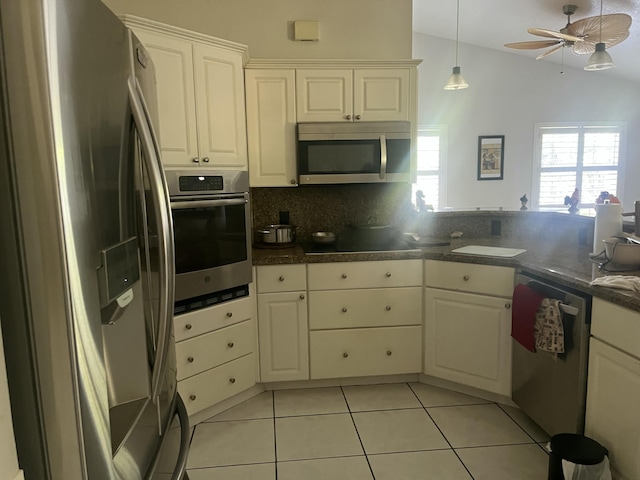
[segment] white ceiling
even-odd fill
[[[528,33],[527,29],[532,27],[549,29],[558,31],[566,25],[567,18],[562,11],[562,5],[572,4],[578,7],[571,19],[572,23],[582,18],[600,15],[600,0],[460,0],[460,17],[459,38],[460,42],[530,57],[534,62],[536,57],[547,49],[527,50],[517,50],[504,47],[505,43],[546,39]],[[603,0],[603,14],[614,13],[626,13],[633,18],[629,37],[621,43],[608,50],[616,64],[615,68],[609,70],[589,73],[595,75],[615,75],[626,79],[640,82],[640,0]],[[454,40],[456,35],[456,0],[413,0],[413,30],[428,35]],[[582,69],[587,62],[589,55],[577,55],[569,48],[564,48],[538,61],[554,62],[560,64],[564,57],[564,65]],[[459,64],[464,65],[464,60],[461,55]]]

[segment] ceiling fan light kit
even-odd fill
[[[457,0],[457,13],[456,36],[456,44],[455,65],[452,70],[452,73],[444,87],[445,90],[456,90],[465,89],[469,87],[468,83],[465,81],[460,72],[460,67],[458,63],[459,30],[460,4],[460,0]]]

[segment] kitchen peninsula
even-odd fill
[[[625,291],[589,285],[592,280],[608,274],[598,268],[598,263],[590,260],[589,255],[592,251],[594,218],[560,212],[480,211],[430,213],[424,215],[420,233],[439,238],[448,238],[452,231],[464,232],[460,238],[450,240],[450,245],[398,251],[312,254],[306,253],[300,245],[286,249],[253,249],[253,265],[297,264],[302,263],[349,262],[400,259],[425,259],[512,267],[526,270],[542,277],[631,309],[640,311],[640,296]],[[525,249],[525,253],[509,258],[460,254],[451,251],[467,245],[476,245]],[[495,232],[499,227],[500,235],[491,235],[492,224]],[[619,272],[623,274],[636,275],[640,272]]]

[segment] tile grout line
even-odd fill
[[[473,476],[452,445],[433,418],[432,418],[427,409],[422,402],[419,397],[413,389],[410,384],[407,384],[414,395],[418,400],[420,404],[429,418],[436,427],[449,446],[450,446],[451,450],[467,472],[472,480],[474,480]]]
[[[529,432],[516,421],[506,410],[502,408],[501,404],[500,404],[496,402],[496,404],[500,410],[504,412],[507,417],[511,419],[529,438],[531,438],[535,444],[539,444],[538,443]]]
[[[371,473],[372,479],[375,480],[375,475],[372,468],[369,458],[364,446],[359,432],[349,404],[348,400],[344,391],[343,386],[339,386],[344,399],[351,419],[355,430],[357,435],[366,461],[368,466]]]
[[[271,390],[272,402],[272,411],[273,419],[274,453],[274,460],[275,480],[279,479],[278,478],[278,467],[277,444],[276,420],[275,408],[276,408],[275,394],[275,390]]]

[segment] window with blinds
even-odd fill
[[[443,204],[444,165],[446,138],[446,132],[445,127],[419,127],[417,137],[417,178],[412,187],[412,198],[414,206],[418,207],[418,203],[417,199],[418,191],[422,191],[422,199],[427,206],[431,206],[436,210]]]
[[[571,196],[575,189],[579,188],[580,198],[579,208],[591,208],[602,191],[621,197],[621,189],[620,172],[622,160],[621,155],[621,142],[625,125],[604,125],[581,124],[564,126],[552,125],[536,125],[536,162],[534,174],[534,190],[538,208],[543,209],[560,209],[564,207],[565,196]]]

